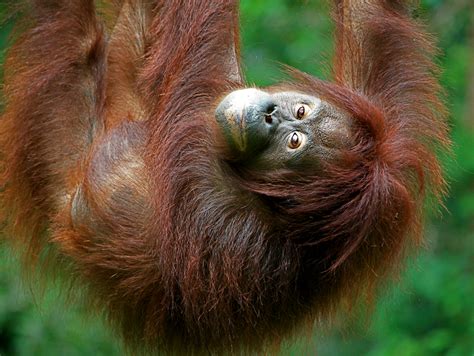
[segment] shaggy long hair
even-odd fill
[[[0,125],[3,172],[2,208],[7,225],[5,236],[25,252],[25,260],[31,267],[46,264],[65,269],[75,288],[84,287],[95,310],[103,311],[131,350],[190,354],[260,352],[276,345],[299,329],[329,318],[342,307],[350,307],[362,299],[369,300],[380,283],[396,271],[408,247],[421,244],[424,197],[441,198],[446,188],[436,154],[448,146],[446,116],[433,58],[436,49],[421,25],[411,19],[406,1],[334,1],[336,47],[333,84],[290,69],[293,80],[268,90],[294,90],[317,96],[350,115],[354,123],[354,145],[343,154],[343,160],[324,165],[324,174],[281,170],[264,173],[244,169],[227,160],[215,126],[214,109],[224,95],[244,85],[240,78],[237,2],[228,0],[158,1],[133,0],[104,2],[109,8],[105,23],[98,17],[93,0],[29,1],[23,12],[25,22],[5,62],[5,108]]]

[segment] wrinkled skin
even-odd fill
[[[240,165],[249,165],[264,170],[279,169],[277,168],[310,169],[317,170],[321,168],[321,162],[338,160],[342,149],[349,149],[351,145],[351,125],[353,124],[348,115],[343,113],[332,105],[316,97],[296,92],[288,91],[266,92],[255,89],[241,89],[227,95],[218,106],[216,110],[216,117],[232,153]]]

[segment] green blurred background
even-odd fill
[[[442,82],[448,93],[447,102],[450,108],[454,154],[445,164],[451,188],[445,211],[431,218],[426,227],[427,248],[411,261],[399,284],[388,289],[377,304],[370,324],[363,318],[353,323],[324,332],[317,330],[309,342],[295,342],[284,349],[282,355],[402,355],[474,355],[474,25],[474,2],[470,0],[423,0],[417,15],[426,20],[429,30],[437,35],[442,52],[438,59],[443,70]],[[97,318],[85,318],[82,309],[74,304],[65,307],[57,286],[48,284],[45,298],[38,297],[39,293],[30,293],[30,287],[20,285],[18,263],[5,248],[0,248],[0,355],[122,355],[118,343]],[[319,0],[241,0],[241,13],[244,66],[250,84],[265,85],[282,78],[279,63],[285,63],[319,76],[327,77],[327,63],[332,51],[331,23],[326,2]],[[0,63],[7,45],[11,22],[3,20],[0,32]],[[0,18],[5,19],[5,7],[0,0]]]

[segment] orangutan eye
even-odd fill
[[[303,134],[299,132],[295,132],[291,133],[288,139],[288,148],[292,149],[292,150],[300,148],[301,146],[304,142],[305,138]]]
[[[301,120],[302,119],[309,113],[310,109],[311,108],[307,105],[305,104],[301,104],[296,107],[296,111],[295,116],[296,118]]]

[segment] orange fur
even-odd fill
[[[344,162],[325,166],[325,174],[304,176],[290,170],[261,174],[236,169],[224,159],[214,125],[214,109],[219,99],[232,90],[243,86],[239,68],[238,17],[236,0],[155,1],[131,0],[110,2],[117,19],[109,34],[102,25],[92,0],[34,0],[24,18],[28,25],[9,52],[5,67],[5,109],[0,126],[3,172],[2,204],[7,225],[6,236],[24,252],[26,261],[36,267],[38,263],[69,265],[68,273],[77,286],[85,286],[89,300],[105,313],[131,350],[149,352],[164,350],[171,353],[244,352],[269,350],[301,328],[328,317],[344,305],[351,305],[368,296],[397,269],[407,247],[421,243],[424,203],[428,193],[439,199],[446,189],[435,153],[448,147],[446,116],[433,58],[436,50],[421,26],[411,19],[405,0],[335,0],[334,11],[337,31],[333,83],[324,82],[292,69],[294,81],[274,87],[303,91],[322,98],[349,114],[355,122],[354,147],[346,152]]]

